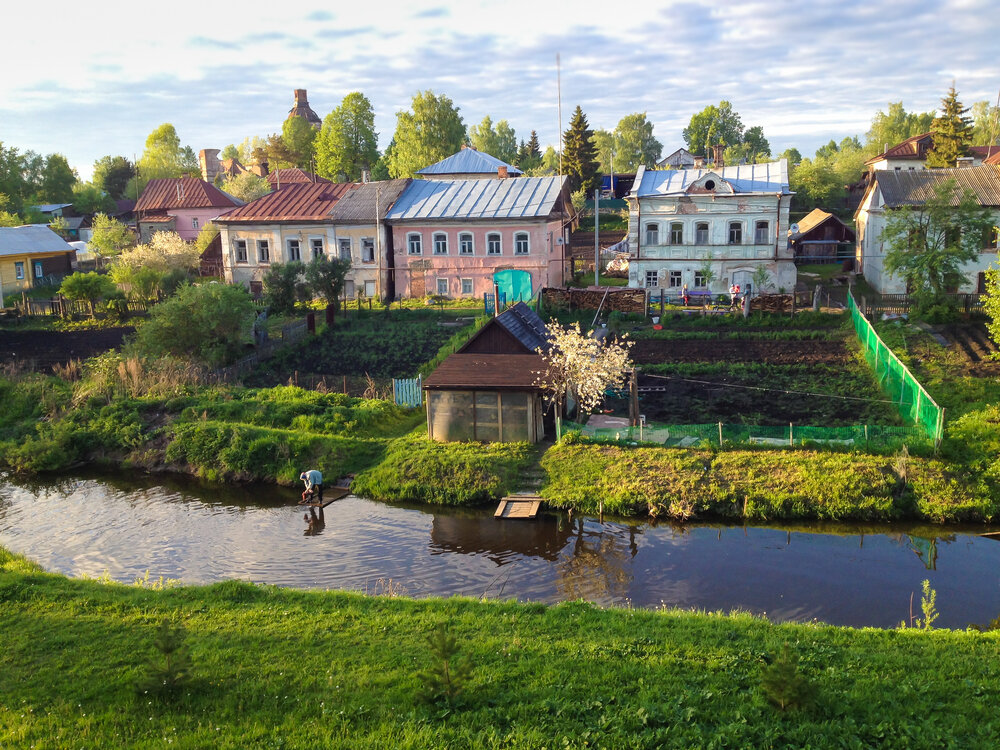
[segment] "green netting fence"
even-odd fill
[[[599,428],[567,421],[562,421],[562,432],[577,431],[587,438],[603,442],[630,443],[651,443],[674,447],[703,447],[731,445],[752,445],[778,447],[800,447],[805,446],[897,450],[903,445],[911,446],[928,442],[928,436],[920,426],[890,426],[860,425],[837,427],[821,427],[800,425],[772,426],[721,423],[677,425],[647,423],[641,426],[624,426],[620,428]]]
[[[939,445],[943,434],[944,412],[899,359],[881,340],[868,320],[860,311],[850,291],[847,296],[849,308],[856,333],[864,349],[865,356],[884,392],[895,402],[902,417],[921,428],[929,438]]]

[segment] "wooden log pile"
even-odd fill
[[[783,313],[788,313],[798,310],[811,309],[812,302],[811,293],[798,293],[794,294],[769,294],[751,297],[750,312]]]
[[[546,288],[542,290],[543,309],[571,309],[596,310],[601,306],[602,311],[645,314],[646,293],[644,289],[616,288],[597,288],[591,287],[583,289],[565,288]]]

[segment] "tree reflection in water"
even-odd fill
[[[620,602],[628,599],[633,576],[632,561],[639,549],[636,541],[637,527],[630,525],[624,527],[609,523],[592,522],[588,524],[582,516],[567,522],[571,530],[571,540],[556,563],[556,585],[560,598],[566,600],[584,599],[602,604]]]

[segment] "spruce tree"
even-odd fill
[[[931,128],[933,139],[933,147],[928,153],[926,163],[927,167],[954,167],[957,158],[968,155],[973,130],[971,119],[964,114],[968,111],[958,99],[956,90],[953,83],[948,93],[942,100],[941,115],[933,120]]]
[[[598,171],[597,150],[593,140],[593,133],[579,104],[571,119],[569,127],[564,136],[563,172],[570,177],[571,191],[582,190],[589,199],[598,184]]]
[[[536,159],[540,163],[542,155],[536,130],[532,130],[527,144],[528,154],[532,159]]]

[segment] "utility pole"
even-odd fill
[[[561,85],[560,56],[558,51],[556,56],[557,70],[557,87],[558,109],[558,124],[559,146],[559,175],[563,175],[563,136],[561,110]]]
[[[599,286],[599,210],[600,187],[596,187],[594,195],[594,215],[595,253],[594,276],[594,282],[595,288]]]
[[[376,295],[381,301],[382,297],[382,286],[381,282],[382,264],[382,258],[380,228],[381,224],[380,213],[380,185],[376,182],[376,204],[375,227],[375,249],[377,261]]]

